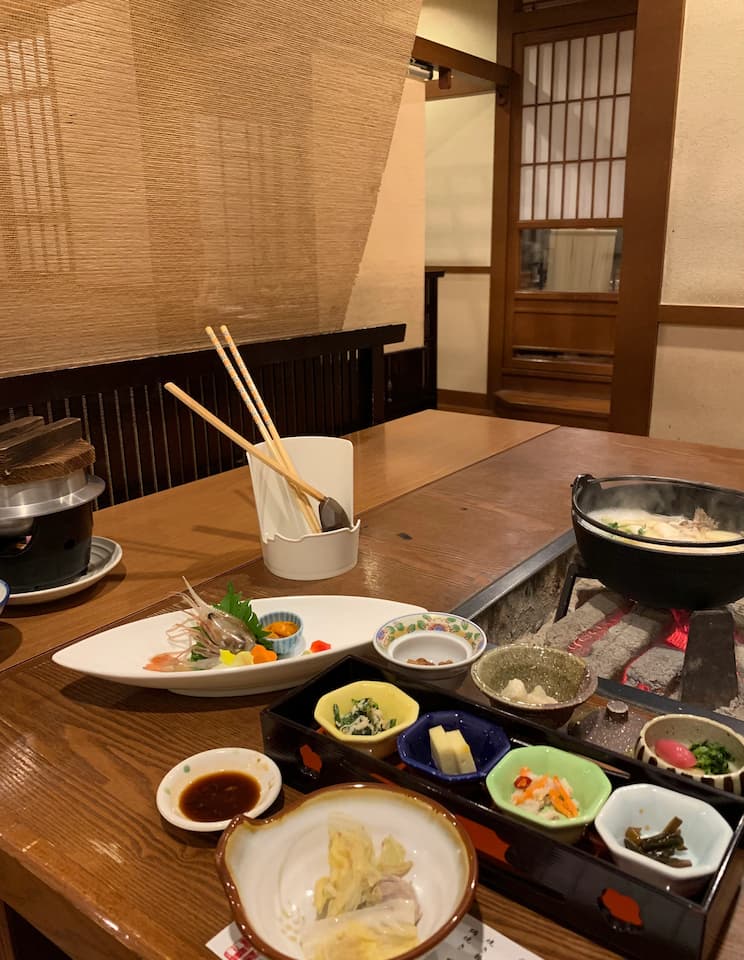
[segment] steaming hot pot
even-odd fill
[[[612,589],[634,600],[656,607],[695,610],[718,607],[744,597],[744,536],[726,541],[686,542],[660,539],[619,531],[596,517],[598,511],[614,508],[645,510],[653,514],[692,518],[699,507],[724,531],[744,531],[744,493],[711,485],[667,478],[632,476],[596,478],[588,474],[577,476],[572,485],[572,522],[579,550],[591,574]]]

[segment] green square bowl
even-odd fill
[[[531,825],[557,840],[567,843],[575,843],[580,839],[587,826],[592,822],[610,795],[612,787],[607,777],[597,764],[585,758],[548,746],[530,746],[512,750],[492,768],[486,779],[486,786],[495,805],[504,812]],[[579,816],[550,822],[512,803],[511,797],[515,789],[514,783],[522,767],[527,767],[538,775],[549,774],[565,778],[572,788],[574,799],[579,807]]]

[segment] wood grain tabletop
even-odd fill
[[[153,793],[164,772],[179,760],[202,749],[231,744],[262,748],[258,714],[273,695],[222,699],[199,699],[121,686],[62,669],[45,654],[0,673],[0,896],[77,960],[142,957],[151,960],[206,958],[205,942],[229,921],[229,911],[214,868],[215,837],[180,832],[160,820]],[[300,592],[369,595],[416,602],[431,609],[451,609],[566,530],[570,524],[569,484],[577,473],[638,473],[680,476],[744,488],[744,452],[562,428],[546,432],[537,428],[495,454],[468,460],[465,451],[445,469],[432,454],[423,482],[416,456],[392,470],[381,434],[369,443],[358,437],[359,461],[386,473],[390,498],[370,482],[360,544],[360,562],[352,572],[326,582],[302,584]],[[475,910],[497,929],[547,960],[612,960],[614,953],[480,885]],[[204,576],[220,573],[202,585],[207,598],[217,597],[229,579],[250,596],[292,595],[298,586],[272,577],[240,548],[224,556],[219,571],[204,560]],[[177,575],[179,522],[187,527],[195,521],[179,511],[175,489],[165,529],[164,577],[147,612],[163,609]],[[76,607],[43,615],[54,634],[47,646],[98,627]],[[744,954],[744,910],[737,908],[715,953],[716,960],[739,960]],[[216,524],[225,523],[207,502],[213,498],[213,478],[183,494],[192,511],[204,497],[203,511]],[[136,503],[131,503],[124,532],[144,537],[144,527],[135,532]],[[135,618],[137,606],[129,602],[110,617]],[[282,802],[295,803],[299,795],[287,788]]]
[[[258,524],[248,467],[243,467],[94,513],[94,534],[115,540],[123,547],[123,562],[101,582],[81,593],[44,606],[7,606],[0,626],[0,670],[133,613],[182,586],[182,575],[195,583],[261,556]],[[426,411],[350,435],[355,447],[355,509],[359,514],[479,461],[552,430],[554,426],[436,411]]]

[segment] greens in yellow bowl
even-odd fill
[[[358,681],[329,692],[319,699],[314,712],[315,721],[333,738],[350,746],[378,757],[387,756],[396,749],[397,735],[418,719],[419,707],[417,702],[393,684],[381,681]]]

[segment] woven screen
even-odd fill
[[[204,347],[204,323],[229,323],[236,340],[257,340],[340,328],[362,256],[395,123],[421,0],[317,0],[303,4],[282,0],[3,0],[0,10],[0,304],[0,375]]]

